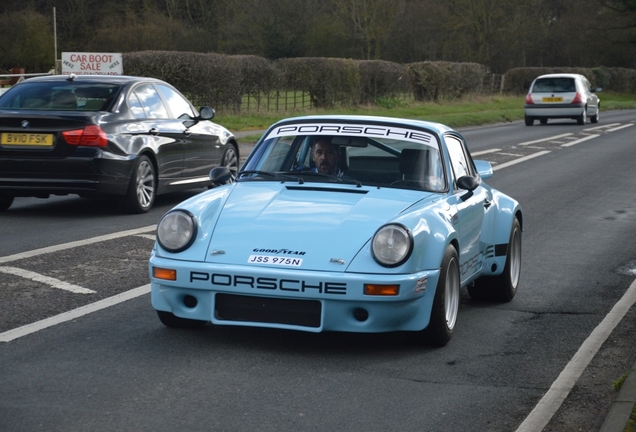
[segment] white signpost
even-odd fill
[[[99,75],[119,75],[123,74],[123,62],[121,53],[98,53],[76,52],[62,52],[62,74],[67,75],[71,74],[82,75],[92,74]]]

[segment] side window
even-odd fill
[[[142,84],[133,90],[134,94],[138,97],[144,112],[147,118],[164,119],[169,118],[168,112],[163,103],[159,95],[151,84]]]
[[[458,138],[454,136],[446,135],[445,139],[449,153],[451,163],[454,174],[454,179],[456,180],[461,177],[467,175],[472,175],[471,165],[472,165],[465,152],[463,142]]]
[[[173,115],[177,118],[192,118],[196,116],[189,102],[173,89],[164,85],[156,84],[159,91],[166,101]],[[182,117],[185,115],[186,117]]]
[[[134,117],[138,119],[145,119],[146,115],[144,114],[144,110],[136,94],[135,93],[131,93],[128,99],[128,104]]]

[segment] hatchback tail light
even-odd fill
[[[528,93],[526,97],[525,102],[527,104],[534,104],[534,102],[531,96],[532,95]]]
[[[62,135],[68,144],[79,146],[85,146],[106,147],[108,142],[106,133],[97,125],[90,125],[82,129],[66,131],[62,132]]]
[[[581,95],[577,92],[574,98],[571,103],[574,104],[582,103],[582,99]]]

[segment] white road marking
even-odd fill
[[[155,235],[147,234],[139,234],[135,236],[149,239],[154,241],[156,240],[156,236]]]
[[[476,152],[471,152],[471,155],[476,156],[482,155],[485,154],[493,153],[501,151],[501,149],[494,148],[494,149],[485,150]]]
[[[83,306],[61,314],[0,333],[0,342],[10,342],[16,339],[65,322],[72,320],[126,301],[146,294],[150,292],[150,284],[142,286],[93,303]]]
[[[614,124],[610,124],[602,125],[586,129],[583,130],[585,131],[594,131],[600,129],[611,128],[611,127],[620,125],[620,123],[612,123]]]
[[[33,250],[8,256],[0,257],[0,263],[5,263],[44,254],[86,245],[123,237],[143,233],[151,232],[156,229],[156,225],[152,225],[146,227],[114,233],[96,237],[89,239],[71,242],[63,244]]]
[[[511,166],[531,159],[550,153],[550,151],[545,150],[547,151],[542,151],[517,159],[498,165],[493,167],[493,170],[497,170]]]
[[[96,293],[96,291],[62,281],[58,279],[27,270],[21,269],[16,267],[4,266],[0,266],[0,272],[15,275],[27,279],[46,284],[54,288],[80,294],[91,294]]]
[[[589,135],[589,136],[570,142],[566,144],[563,144],[560,146],[565,147],[569,147],[589,140],[595,138],[599,137],[601,135]]]
[[[621,126],[615,127],[617,128],[608,129],[607,132],[612,132],[625,128],[630,127],[634,125],[633,123],[629,123],[631,124],[626,124]]]
[[[522,146],[544,142],[553,140],[573,135],[572,133],[568,133],[564,134],[551,137],[541,139],[522,143],[517,144],[521,146]]]
[[[584,342],[554,382],[548,391],[518,428],[516,432],[540,432],[544,429],[565,400],[575,384],[590,362],[618,324],[636,302],[636,279],[623,296]]]

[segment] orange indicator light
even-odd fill
[[[368,284],[364,284],[364,294],[367,295],[390,296],[398,295],[399,291],[399,285],[390,285]]]
[[[153,276],[158,279],[161,279],[175,281],[177,277],[177,274],[176,270],[160,268],[153,267]]]

